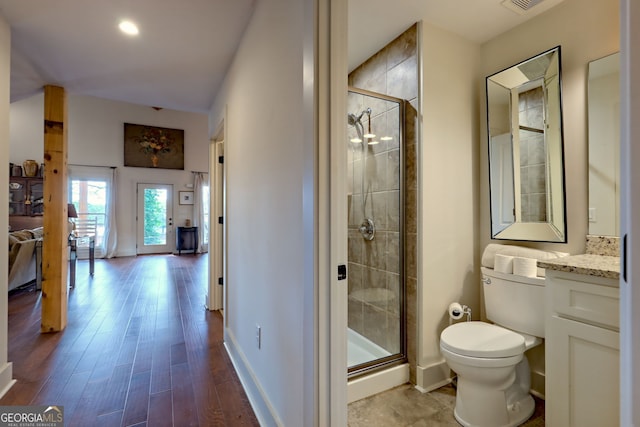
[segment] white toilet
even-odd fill
[[[535,404],[530,392],[530,370],[524,351],[541,343],[544,336],[544,278],[519,276],[498,272],[482,266],[482,281],[487,318],[495,324],[474,321],[457,323],[446,328],[441,335],[440,346],[441,352],[450,368],[458,374],[456,404],[454,413],[456,420],[464,426],[485,427],[519,426],[533,414]]]

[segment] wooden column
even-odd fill
[[[67,203],[67,113],[66,95],[64,88],[53,86],[44,86],[44,161],[45,165],[44,186],[44,235],[42,257],[42,309],[41,332],[50,332],[61,331],[66,327],[67,321],[68,228]]]

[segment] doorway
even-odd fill
[[[175,244],[173,236],[174,232],[173,227],[173,186],[166,184],[144,184],[138,183],[137,188],[137,254],[148,254],[169,253],[173,251]]]
[[[209,293],[207,303],[208,310],[223,310],[224,306],[223,301],[224,271],[223,269],[224,249],[224,231],[223,224],[224,210],[224,142],[221,140],[213,142],[210,148],[210,168],[211,172],[209,185],[211,190],[209,202],[210,222],[210,270]]]

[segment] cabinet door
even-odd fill
[[[31,180],[29,184],[29,200],[30,198],[29,213],[31,215],[43,215],[43,182],[41,178],[36,180]]]
[[[546,373],[546,425],[552,427],[589,427],[614,426],[619,425],[619,333],[606,329],[554,316],[549,321],[547,331],[546,358],[547,362]]]
[[[27,206],[25,203],[27,197],[28,191],[26,180],[21,179],[17,179],[11,178],[9,185],[9,215],[27,215]]]

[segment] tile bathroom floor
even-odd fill
[[[411,427],[455,427],[459,426],[453,415],[453,409],[455,405],[455,390],[450,384],[432,392],[423,394],[411,384],[406,384],[350,404],[348,410],[348,427],[388,427],[392,426]],[[544,416],[544,401],[534,397],[536,404],[534,415],[522,426],[531,427],[541,427],[545,425]]]

